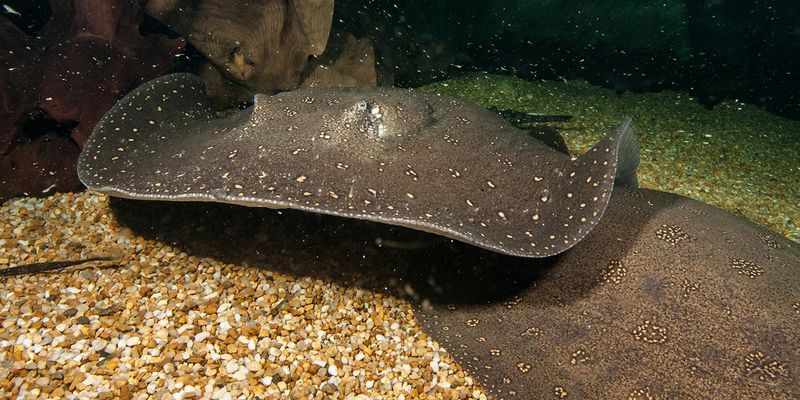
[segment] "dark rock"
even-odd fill
[[[0,17],[0,104],[0,202],[19,195],[41,196],[81,188],[75,170],[78,152],[100,117],[123,95],[142,82],[166,72],[172,64],[173,56],[184,47],[184,39],[169,39],[164,36],[143,36],[138,32],[143,15],[140,2],[136,0],[113,2],[92,2],[84,0],[50,0],[51,17],[36,34],[26,33],[5,16]]]

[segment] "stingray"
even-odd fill
[[[223,202],[256,207],[289,208],[398,225],[441,235],[500,253],[526,257],[548,257],[562,252],[579,242],[601,220],[614,184],[635,185],[638,150],[629,118],[585,154],[574,158],[555,150],[486,109],[448,96],[391,88],[310,88],[272,95],[255,94],[253,105],[230,117],[218,118],[209,104],[202,81],[192,74],[171,74],[149,82],[122,98],[98,123],[79,157],[78,171],[81,181],[90,189],[116,196],[135,199]]]
[[[528,274],[507,268],[487,269],[488,258],[457,260],[458,272],[449,267],[430,273],[420,280],[439,283],[422,293],[432,301],[415,305],[415,314],[424,330],[445,347],[496,399],[545,399],[549,398],[606,399],[800,399],[800,249],[797,244],[760,226],[709,205],[677,195],[645,189],[616,188],[602,221],[576,247],[550,259],[528,260],[528,264],[542,263]]]
[[[638,150],[628,119],[586,154],[573,158],[518,129],[491,112],[453,98],[398,89],[306,89],[271,96],[255,95],[254,105],[233,116],[219,119],[208,105],[202,84],[194,75],[176,74],[151,81],[122,99],[98,124],[79,158],[78,174],[88,188],[120,197],[155,200],[221,202],[256,207],[289,208],[403,226],[448,237],[476,246],[451,254],[447,268],[432,271],[418,291],[429,300],[415,305],[415,312],[425,331],[438,341],[496,398],[800,398],[800,253],[797,245],[759,226],[708,205],[673,194],[635,188]],[[436,266],[437,251],[426,251],[420,266]]]

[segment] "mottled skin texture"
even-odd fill
[[[603,220],[583,241],[560,256],[539,261],[544,273],[522,272],[519,264],[492,269],[488,260],[435,274],[430,280],[441,284],[427,295],[434,296],[433,302],[417,307],[416,313],[424,328],[498,399],[594,398],[601,399],[800,399],[800,251],[797,244],[750,222],[702,203],[673,194],[639,189],[616,188]]]
[[[453,98],[396,89],[304,89],[272,96],[257,95],[253,106],[230,118],[214,118],[199,78],[188,74],[174,74],[151,81],[122,99],[97,125],[78,162],[79,177],[88,188],[118,196],[139,199],[224,202],[250,206],[297,209],[399,225],[447,236],[505,254],[530,257],[544,257],[562,252],[582,239],[602,217],[613,185],[620,145],[631,142],[629,120],[583,156],[573,159],[548,147],[485,109]]]

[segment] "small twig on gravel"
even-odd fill
[[[0,277],[5,276],[12,276],[37,273],[62,269],[72,266],[91,262],[116,260],[116,257],[106,256],[102,257],[93,257],[84,259],[60,261],[53,261],[36,263],[19,265],[7,268],[0,269]]]

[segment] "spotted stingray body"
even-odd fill
[[[228,202],[247,206],[290,208],[405,226],[442,235],[506,254],[530,257],[545,257],[562,252],[582,239],[601,218],[613,186],[621,145],[634,142],[629,120],[586,154],[574,159],[554,150],[485,109],[451,97],[390,88],[345,89],[337,88],[305,89],[271,96],[256,95],[253,106],[230,118],[216,118],[208,104],[202,82],[192,74],[173,74],[151,81],[123,98],[98,124],[80,156],[78,171],[82,182],[91,189],[134,199]]]
[[[504,276],[499,272],[472,271],[457,284],[439,289],[452,303],[435,302],[427,308],[417,304],[416,314],[426,331],[441,344],[498,399],[578,398],[583,399],[800,399],[800,249],[797,244],[761,227],[712,206],[677,195],[642,189],[616,188],[602,222],[574,248],[551,260],[544,275],[528,279],[521,285],[519,276]],[[514,293],[501,299],[491,288],[512,286],[522,286]]]
[[[585,155],[572,158],[554,150],[484,109],[453,98],[396,89],[307,89],[271,96],[257,95],[253,106],[229,118],[217,118],[209,107],[202,84],[194,75],[174,74],[150,82],[123,98],[99,123],[79,157],[79,178],[91,189],[121,197],[155,200],[221,202],[256,207],[287,208],[403,226],[448,237],[492,251],[473,258],[462,251],[451,254],[451,267],[505,257],[503,268],[523,260],[525,274],[469,267],[455,279],[424,279],[442,284],[433,297],[462,293],[460,300],[415,306],[423,327],[498,398],[643,398],[743,398],[800,399],[800,252],[797,245],[758,226],[710,206],[672,194],[614,186],[616,178],[635,183],[635,177],[617,165],[636,165],[638,154],[629,119]]]

